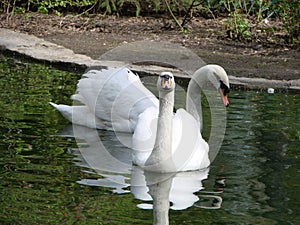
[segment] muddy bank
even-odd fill
[[[32,34],[45,40],[59,45],[71,50],[75,53],[90,57],[91,62],[109,50],[114,48],[120,44],[125,43],[142,40],[151,41],[167,41],[179,44],[191,50],[201,57],[207,63],[214,63],[222,65],[232,77],[233,82],[243,85],[248,85],[252,78],[256,86],[269,86],[269,84],[262,79],[273,80],[280,86],[285,88],[298,86],[297,81],[300,77],[300,55],[297,46],[290,47],[277,45],[271,46],[267,46],[257,43],[244,43],[227,40],[220,32],[223,21],[196,19],[190,23],[191,32],[186,34],[182,34],[175,30],[167,28],[173,22],[167,19],[147,18],[128,18],[106,17],[95,17],[92,21],[74,16],[58,17],[51,15],[35,15],[35,14],[26,19],[21,16],[16,16],[9,21],[1,19],[1,27],[6,27],[12,30],[19,31],[23,33]],[[234,77],[240,78],[234,81]]]

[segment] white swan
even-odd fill
[[[49,103],[55,108],[68,120],[75,124],[93,128],[111,130],[123,132],[129,132],[133,133],[140,114],[150,107],[154,107],[158,111],[159,101],[142,83],[139,77],[126,68],[110,68],[101,70],[91,70],[84,74],[77,84],[76,94],[70,97],[76,102],[71,106],[61,104]],[[202,127],[201,119],[202,115],[201,108],[201,97],[199,84],[207,82],[204,78],[208,78],[212,82],[216,89],[220,90],[224,105],[228,106],[227,94],[229,87],[229,81],[226,73],[224,69],[217,65],[207,65],[197,70],[189,83],[186,107],[188,112],[190,112]]]
[[[188,89],[187,110],[190,114],[183,109],[179,109],[174,116],[160,116],[157,134],[156,129],[159,110],[159,103],[156,97],[144,87],[139,78],[139,77],[126,68],[109,69],[100,71],[93,70],[86,73],[78,83],[77,94],[73,95],[72,99],[81,102],[82,105],[74,106],[58,105],[50,103],[56,108],[69,120],[73,123],[94,128],[105,129],[126,132],[133,132],[133,147],[136,151],[133,154],[133,162],[138,165],[150,167],[150,170],[155,170],[154,164],[163,162],[164,164],[159,166],[161,172],[182,171],[193,170],[207,167],[209,165],[208,152],[208,145],[202,138],[200,132],[200,128],[202,124],[200,90],[199,83],[212,82],[214,87],[220,90],[224,105],[228,106],[227,93],[229,90],[229,83],[227,75],[222,67],[215,65],[208,65],[199,69],[190,82]],[[174,97],[170,96],[174,94],[169,86],[169,92],[164,89],[160,89],[161,100],[160,104],[163,105],[164,99],[171,104],[165,104],[165,115],[172,115]],[[173,135],[167,136],[160,131],[169,129],[169,131],[174,130]],[[156,136],[158,137],[153,151],[152,152]],[[168,149],[171,151],[164,151],[161,149]],[[173,79],[171,74],[166,75]],[[161,84],[162,80],[157,83]]]
[[[196,119],[183,109],[179,109],[173,116],[173,114],[175,83],[174,77],[172,73],[164,72],[158,78],[157,86],[159,93],[159,114],[157,118],[157,108],[153,107],[147,108],[144,112],[140,114],[133,136],[133,162],[138,165],[143,167],[147,170],[158,172],[163,172],[186,171],[199,169],[208,167],[210,163],[208,156],[208,152],[209,148],[207,143],[202,138]]]

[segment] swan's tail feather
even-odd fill
[[[77,106],[72,106],[60,104],[59,105],[51,102],[48,103],[51,105],[61,113],[64,118],[65,118],[72,123],[75,124],[92,128],[101,129],[107,129],[107,130],[111,129],[106,123],[98,118],[95,117],[90,111],[88,107],[83,105]]]
[[[72,106],[71,106],[60,104],[59,105],[52,102],[50,102],[48,103],[52,106],[62,114],[63,116],[64,117],[71,122],[72,122]]]

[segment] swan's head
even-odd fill
[[[175,88],[175,82],[173,74],[170,72],[162,72],[159,76],[157,84],[158,91],[167,92],[173,91]]]
[[[216,78],[217,82],[213,82],[216,86],[216,87],[219,91],[221,95],[222,100],[224,105],[227,107],[229,106],[228,95],[228,94],[230,90],[229,80],[226,72],[223,67],[222,67],[218,65],[208,65],[204,66],[207,67],[212,74]]]

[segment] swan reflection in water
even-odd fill
[[[111,188],[114,193],[122,194],[131,192],[135,198],[145,202],[136,206],[143,209],[154,209],[154,221],[163,221],[168,219],[168,214],[169,208],[175,210],[181,210],[186,209],[192,206],[208,209],[217,209],[221,207],[222,199],[219,195],[223,190],[225,178],[221,178],[216,181],[217,189],[212,192],[204,191],[202,181],[208,178],[209,169],[185,172],[168,173],[162,174],[145,171],[140,167],[132,165],[131,156],[132,150],[124,146],[130,146],[131,135],[127,133],[116,133],[108,131],[103,131],[75,125],[66,127],[61,136],[76,138],[78,148],[71,149],[72,153],[78,155],[74,163],[81,167],[91,169],[103,178],[95,179],[82,179],[76,183],[85,185],[107,187]]]

